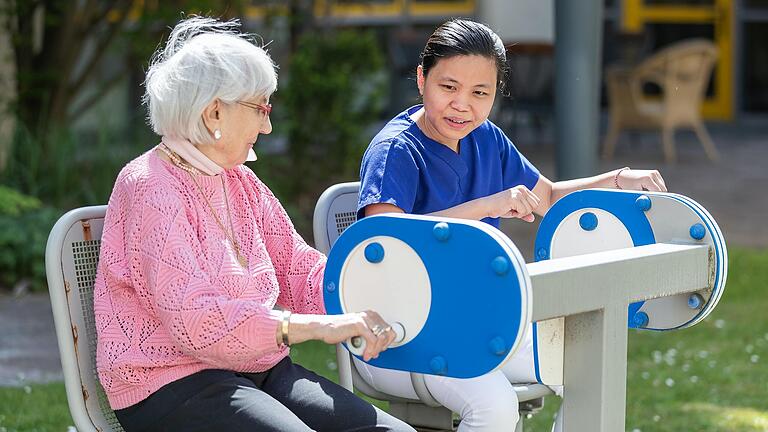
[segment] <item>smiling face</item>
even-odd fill
[[[225,104],[218,100],[214,100],[203,112],[203,118],[206,125],[213,135],[213,131],[218,129],[221,133],[221,138],[208,145],[198,145],[197,148],[210,159],[226,170],[242,164],[246,161],[250,149],[254,146],[259,134],[269,134],[272,130],[270,116],[263,110],[237,103]],[[265,97],[243,101],[252,104],[267,104],[269,100]]]
[[[497,84],[497,67],[494,59],[478,55],[458,55],[439,60],[424,77],[422,65],[417,68],[417,82],[423,99],[424,115],[417,119],[417,123],[424,133],[434,140],[457,150],[458,142],[486,120],[493,106]]]

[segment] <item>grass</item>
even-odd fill
[[[764,293],[768,280],[768,250],[758,251],[737,249],[730,251],[727,288],[716,310],[703,322],[692,328],[679,331],[665,332],[630,331],[628,351],[626,430],[633,432],[691,431],[704,432],[714,431],[741,432],[768,431],[768,321],[762,318],[768,308],[768,298]],[[529,421],[529,432],[548,432],[553,414],[559,405],[557,398],[548,398],[544,410]]]
[[[29,432],[66,432],[68,426],[73,425],[68,407],[63,383],[52,383],[14,388],[0,388],[0,432],[24,431]]]
[[[768,307],[768,297],[763,293],[768,281],[768,250],[761,251],[737,249],[730,252],[730,269],[727,289],[717,309],[707,320],[690,329],[670,332],[653,332],[631,331],[629,337],[626,429],[630,432],[696,431],[701,432],[747,432],[768,431],[768,321],[762,318]],[[0,388],[0,432],[23,431],[66,431],[68,426],[73,424],[69,416],[63,384],[55,383],[21,388]],[[332,379],[338,378],[334,348],[314,341],[294,347],[292,357],[298,362]],[[558,398],[550,397],[546,402],[544,410],[526,421],[526,432],[549,432],[553,415],[559,405]]]

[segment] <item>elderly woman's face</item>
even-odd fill
[[[487,118],[493,105],[496,90],[497,72],[495,60],[477,55],[458,55],[440,60],[430,69],[426,78],[420,66],[417,72],[417,79],[420,92],[423,97],[426,125],[425,133],[433,139],[444,144],[453,145],[483,123]]]
[[[259,134],[269,134],[272,130],[271,122],[268,114],[264,108],[257,107],[257,105],[265,106],[269,102],[266,97],[241,101],[245,103],[224,104],[217,101],[211,103],[218,106],[214,109],[205,111],[204,115],[218,116],[213,129],[219,129],[221,133],[221,138],[214,141],[213,145],[207,145],[199,146],[199,149],[215,162],[226,169],[232,168],[245,162],[247,158],[249,150],[254,147]]]

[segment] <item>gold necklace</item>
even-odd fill
[[[228,218],[231,232],[227,231],[223,223],[222,223],[195,176],[202,174],[199,170],[185,162],[173,151],[163,144],[157,147],[169,157],[174,164],[188,173],[190,177],[195,184],[205,201],[218,225],[230,241],[234,249],[239,263],[243,268],[247,268],[248,262],[245,256],[241,253],[239,244],[235,238],[230,209],[223,176],[220,177],[225,200]]]

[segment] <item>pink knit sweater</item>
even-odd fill
[[[218,224],[189,174],[149,151],[131,162],[120,172],[109,201],[101,244],[101,251],[94,291],[94,309],[98,335],[97,366],[99,377],[113,409],[121,409],[141,401],[166,384],[204,369],[215,368],[257,373],[269,369],[288,354],[288,349],[277,345],[275,337],[280,314],[272,309],[276,304],[298,313],[324,313],[321,286],[326,257],[309,246],[297,233],[278,200],[250,169],[241,165],[216,176],[200,176],[196,178],[225,227],[230,229],[220,176],[224,176],[235,238],[248,261],[247,270],[239,264],[232,244]]]

